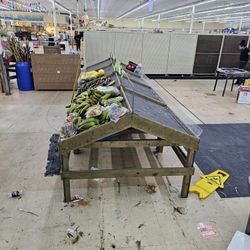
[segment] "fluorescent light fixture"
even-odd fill
[[[72,12],[67,8],[63,6],[63,5],[58,2],[53,0],[49,0],[53,5],[53,1],[54,2],[56,6],[60,7],[61,9],[66,11],[67,12]]]
[[[204,0],[206,1],[201,1],[195,2],[192,4],[190,4],[186,5],[171,9],[162,11],[149,15],[148,15],[141,17],[137,17],[136,20],[140,20],[146,18],[150,18],[156,16],[158,16],[160,14],[162,15],[178,11],[186,9],[193,8],[193,6],[198,6],[211,3],[219,0]]]
[[[213,9],[210,10],[197,12],[196,14],[203,14],[216,12],[228,10],[232,10],[239,9],[247,7],[250,7],[250,3],[246,3],[248,4],[239,5],[235,5],[227,7],[224,7]]]
[[[119,20],[137,11],[145,7],[149,4],[149,1],[148,1],[144,3],[126,12],[117,18],[117,20]]]
[[[100,19],[100,3],[101,5],[100,1],[102,0],[97,0],[97,19]]]

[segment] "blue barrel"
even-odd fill
[[[33,79],[31,71],[31,64],[27,62],[17,62],[16,65],[16,73],[17,79],[18,89],[24,91],[34,90],[34,86]]]

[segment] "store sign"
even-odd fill
[[[44,17],[41,13],[41,15],[38,14],[34,15],[23,14],[17,13],[13,13],[2,11],[0,11],[0,19],[8,20],[19,21],[23,21],[38,22],[42,22],[44,21]]]

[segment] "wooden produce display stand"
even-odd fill
[[[31,57],[34,82],[35,90],[72,90],[74,83],[72,80],[77,78],[80,71],[80,55],[72,55],[50,54],[32,54]]]
[[[124,105],[130,112],[120,118],[118,122],[110,122],[89,130],[83,132],[70,138],[59,141],[59,151],[63,159],[63,164],[61,174],[64,191],[64,201],[68,203],[71,199],[70,186],[70,180],[77,179],[111,178],[130,177],[161,176],[183,176],[181,197],[186,198],[188,195],[191,177],[194,173],[194,169],[193,165],[194,161],[195,153],[198,149],[200,140],[175,114],[168,106],[148,84],[144,79],[133,73],[127,72],[122,78],[115,71],[111,58],[98,64],[91,66],[87,70],[92,70],[105,69],[106,74],[111,74],[111,76],[116,82],[116,86],[120,91],[124,99]],[[142,168],[118,169],[84,170],[74,171],[70,170],[69,161],[70,155],[73,150],[87,148],[120,148],[143,147],[155,147],[160,153],[165,146],[172,147],[184,168],[176,167]],[[132,133],[144,134],[143,139],[133,139]],[[114,135],[127,133],[129,139],[120,139]]]

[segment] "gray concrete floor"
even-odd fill
[[[190,194],[188,199],[179,198],[181,182],[181,177],[169,177],[170,187],[165,178],[125,178],[121,180],[121,191],[119,195],[115,180],[111,179],[100,181],[90,180],[72,181],[72,194],[78,194],[91,201],[88,206],[72,207],[63,203],[62,183],[59,177],[44,177],[49,138],[52,133],[57,132],[65,117],[65,110],[64,105],[70,101],[71,92],[58,91],[20,92],[15,89],[12,95],[7,97],[0,93],[0,113],[1,117],[0,132],[0,249],[44,250],[51,249],[79,249],[83,250],[112,249],[112,243],[118,249],[137,250],[136,241],[141,241],[141,249],[150,250],[208,249],[219,250],[226,249],[236,230],[244,232],[250,208],[250,198],[222,199],[215,193],[205,200],[201,202],[195,194]],[[227,91],[225,97],[221,97],[222,82],[216,92],[212,92],[213,82],[198,80],[173,81],[159,80],[158,83],[152,83],[157,92],[165,99],[177,106],[197,123],[227,123],[250,122],[250,106],[236,104],[236,90],[232,92]],[[121,151],[112,156],[109,148],[98,151],[88,149],[80,155],[72,156],[71,165],[88,167],[111,168],[113,163],[116,167],[125,165],[121,157],[128,162],[150,168],[146,153],[141,147],[129,152]],[[197,229],[197,223],[208,223],[218,230],[219,236],[209,239],[203,239]],[[167,148],[159,158],[163,166],[181,166],[171,150]],[[67,241],[66,233],[68,228],[74,228],[78,226],[83,235],[77,243],[73,245]],[[8,197],[8,193],[21,188],[24,192],[22,199],[12,199]],[[156,194],[149,194],[145,192],[144,187],[148,183],[154,183],[158,186]],[[201,173],[197,166],[192,182],[198,180]],[[180,214],[173,209],[178,206],[185,208],[186,214]],[[31,211],[36,215],[19,210]],[[176,99],[182,104],[177,104]],[[192,113],[187,112],[188,108]]]

